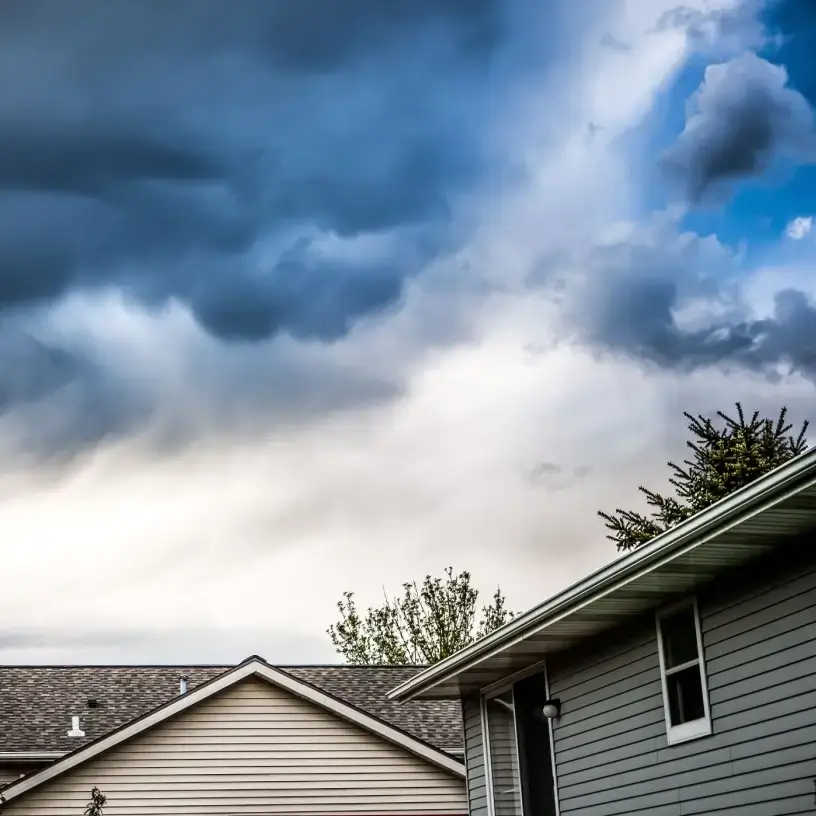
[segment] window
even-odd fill
[[[492,816],[522,816],[520,771],[517,744],[514,698],[512,688],[504,692],[484,699],[483,721],[486,727],[490,777],[493,801]]]
[[[711,723],[702,648],[702,639],[696,602],[692,600],[684,602],[658,614],[657,625],[660,663],[668,741],[673,744],[711,734]]]

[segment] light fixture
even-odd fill
[[[542,708],[542,712],[547,719],[552,720],[558,718],[560,714],[561,704],[559,699],[551,699],[545,701]]]

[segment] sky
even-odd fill
[[[816,420],[816,130],[815,7],[807,0],[587,0],[397,0],[159,1],[127,4],[82,0],[83,14],[59,0],[8,0],[0,15],[0,663],[230,663],[255,652],[278,664],[338,661],[326,632],[347,589],[364,609],[428,574],[467,570],[486,596],[500,586],[511,609],[526,609],[619,556],[596,511],[640,506],[637,485],[667,488],[666,460],[684,456],[685,412],[710,414],[735,404],[774,414],[785,404],[793,421]]]

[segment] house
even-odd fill
[[[470,813],[474,816],[612,816],[616,814],[770,816],[816,812],[816,450],[810,450],[510,622],[492,634],[399,685],[388,696],[395,701],[456,700],[462,704]]]
[[[95,785],[108,797],[105,816],[245,814],[402,814],[444,816],[467,813],[462,747],[460,708],[455,702],[419,702],[404,708],[386,699],[387,690],[417,673],[413,667],[274,667],[256,655],[233,667],[0,667],[0,771],[10,781],[0,789],[2,816],[80,816]]]

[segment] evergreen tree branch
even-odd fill
[[[712,418],[684,412],[691,437],[686,444],[691,456],[679,465],[671,461],[667,463],[670,471],[669,483],[675,494],[666,496],[641,486],[638,490],[644,494],[649,513],[645,515],[637,512],[618,509],[613,513],[598,511],[608,531],[607,538],[615,542],[618,550],[630,550],[636,548],[808,449],[806,435],[809,423],[804,421],[797,435],[791,436],[792,425],[787,422],[787,408],[783,407],[776,419],[762,418],[758,410],[747,419],[742,403],[736,402],[736,419],[721,411],[715,412],[723,426],[718,428]]]

